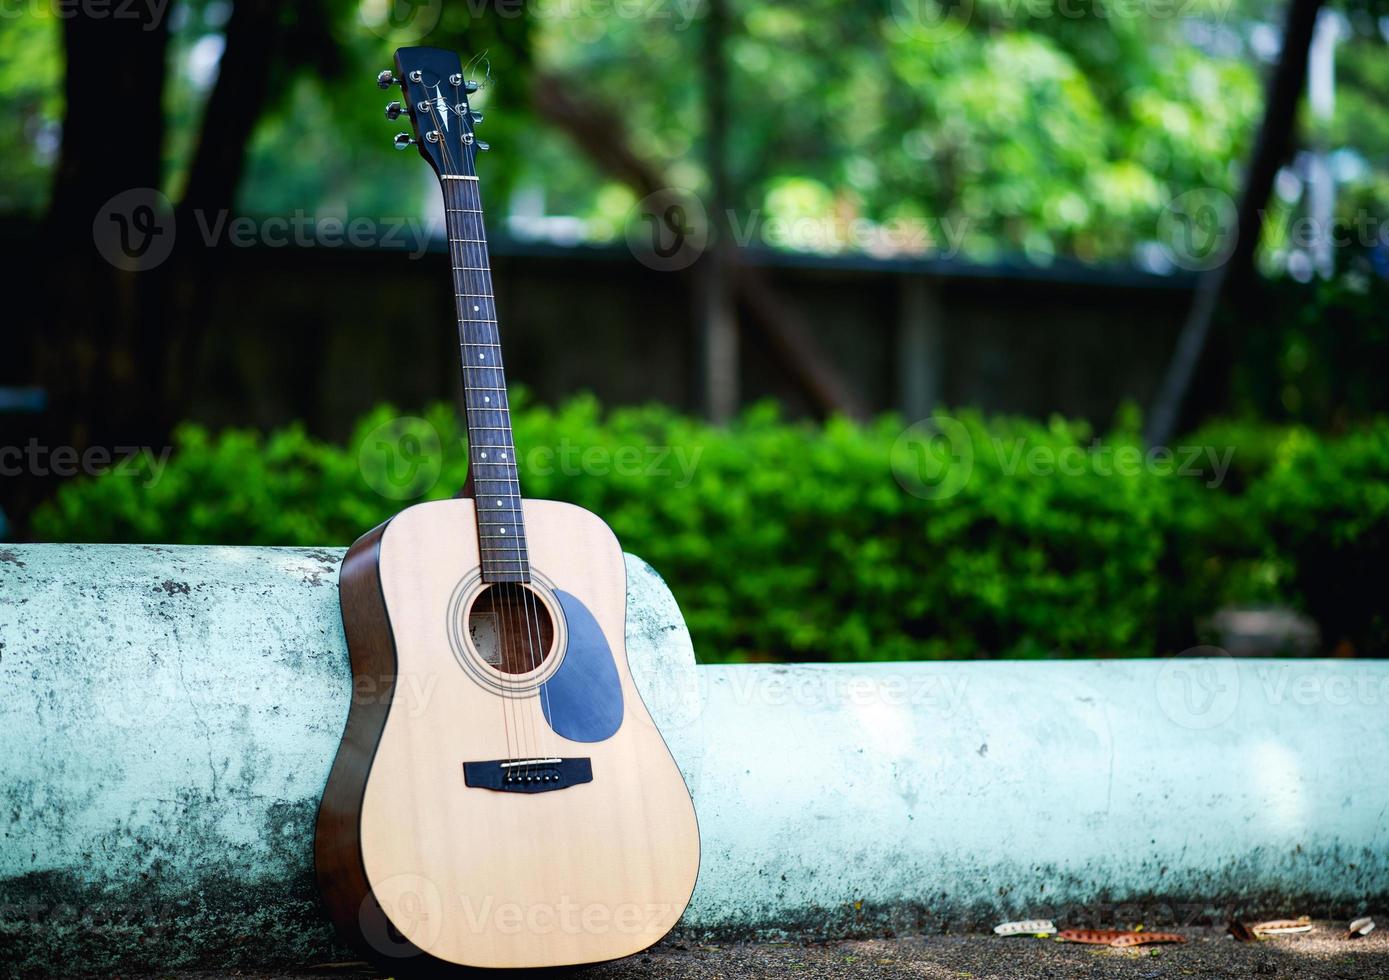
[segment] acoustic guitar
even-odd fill
[[[681,917],[699,870],[699,837],[691,796],[632,679],[624,648],[626,588],[623,550],[601,518],[570,504],[521,497],[477,176],[476,112],[456,53],[412,46],[396,51],[395,68],[377,78],[383,89],[399,85],[404,97],[386,107],[388,119],[407,115],[414,131],[396,136],[397,148],[416,145],[441,181],[456,303],[468,440],[470,493],[409,507],[355,542],[340,568],[340,602],[354,680],[354,698],[316,822],[315,865],[321,896],[339,931],[375,959],[401,967],[543,968],[594,963],[633,954],[660,940]]]

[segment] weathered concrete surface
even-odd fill
[[[1160,923],[1198,921],[1223,909],[1346,915],[1389,897],[1389,663],[1211,660],[694,667],[689,641],[670,593],[644,563],[629,557],[629,651],[638,681],[696,797],[705,857],[684,934],[857,934],[954,929],[1025,914]],[[307,963],[342,957],[316,907],[309,866],[312,818],[345,717],[350,686],[334,587],[341,551],[300,549],[0,546],[0,726],[7,748],[0,784],[0,942],[13,969]]]
[[[583,980],[778,980],[787,976],[803,980],[1033,980],[1056,977],[1071,980],[1184,980],[1196,976],[1233,980],[1266,980],[1269,976],[1304,980],[1382,980],[1389,975],[1389,933],[1378,931],[1363,939],[1345,940],[1343,923],[1315,923],[1314,932],[1246,944],[1233,943],[1221,928],[1183,928],[1188,944],[1123,950],[1061,943],[1029,937],[1002,939],[991,934],[933,936],[820,943],[745,943],[665,942],[639,956],[583,970]],[[171,980],[371,980],[381,975],[362,964],[344,963],[273,973],[218,972],[175,974]]]
[[[0,545],[0,724],[5,749],[0,777],[0,945],[10,966],[167,966],[198,962],[307,961],[341,953],[319,911],[311,874],[312,822],[347,713],[351,684],[335,586],[342,549],[306,549]],[[695,692],[693,652],[672,595],[648,565],[629,555],[629,661],[654,713],[668,715]]]

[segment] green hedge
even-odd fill
[[[1304,431],[1295,432],[1283,442],[1265,477],[1253,486],[1249,494],[1249,509],[1264,531],[1269,552],[1280,557],[1290,592],[1318,623],[1327,647],[1337,647],[1341,653],[1389,653],[1389,420],[1382,420],[1333,442],[1324,442]]]
[[[526,495],[575,502],[605,517],[627,549],[648,559],[669,581],[688,619],[700,659],[895,659],[956,656],[1140,656],[1180,649],[1196,641],[1193,625],[1225,600],[1277,594],[1289,580],[1306,591],[1308,609],[1322,609],[1306,577],[1324,573],[1318,536],[1328,506],[1341,522],[1328,555],[1368,557],[1385,529],[1386,427],[1328,446],[1303,432],[1264,438],[1261,461],[1244,461],[1235,430],[1201,432],[1199,471],[1183,448],[1173,458],[1142,456],[1132,416],[1100,440],[1085,423],[960,415],[911,429],[889,416],[869,425],[787,423],[769,406],[751,410],[729,428],[713,427],[662,408],[602,410],[588,397],[551,409],[513,398],[514,426]],[[361,421],[347,448],[314,440],[297,426],[270,434],[181,427],[167,468],[70,482],[33,517],[33,533],[44,540],[342,545],[415,499],[450,496],[463,481],[467,464],[463,434],[451,408],[437,405],[412,422],[384,406]],[[1325,467],[1323,492],[1293,493],[1309,455]],[[1377,501],[1378,510],[1356,524],[1361,496]],[[1355,490],[1330,487],[1339,478],[1375,483]],[[1229,449],[1228,470],[1216,464]]]

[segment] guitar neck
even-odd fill
[[[456,306],[471,476],[477,508],[482,578],[490,582],[529,582],[529,570],[520,491],[481,200],[476,176],[441,176]]]

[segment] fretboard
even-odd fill
[[[521,499],[480,195],[476,178],[443,177],[442,183],[459,326],[459,335],[471,475],[477,509],[482,579],[491,582],[529,582],[529,571]]]

